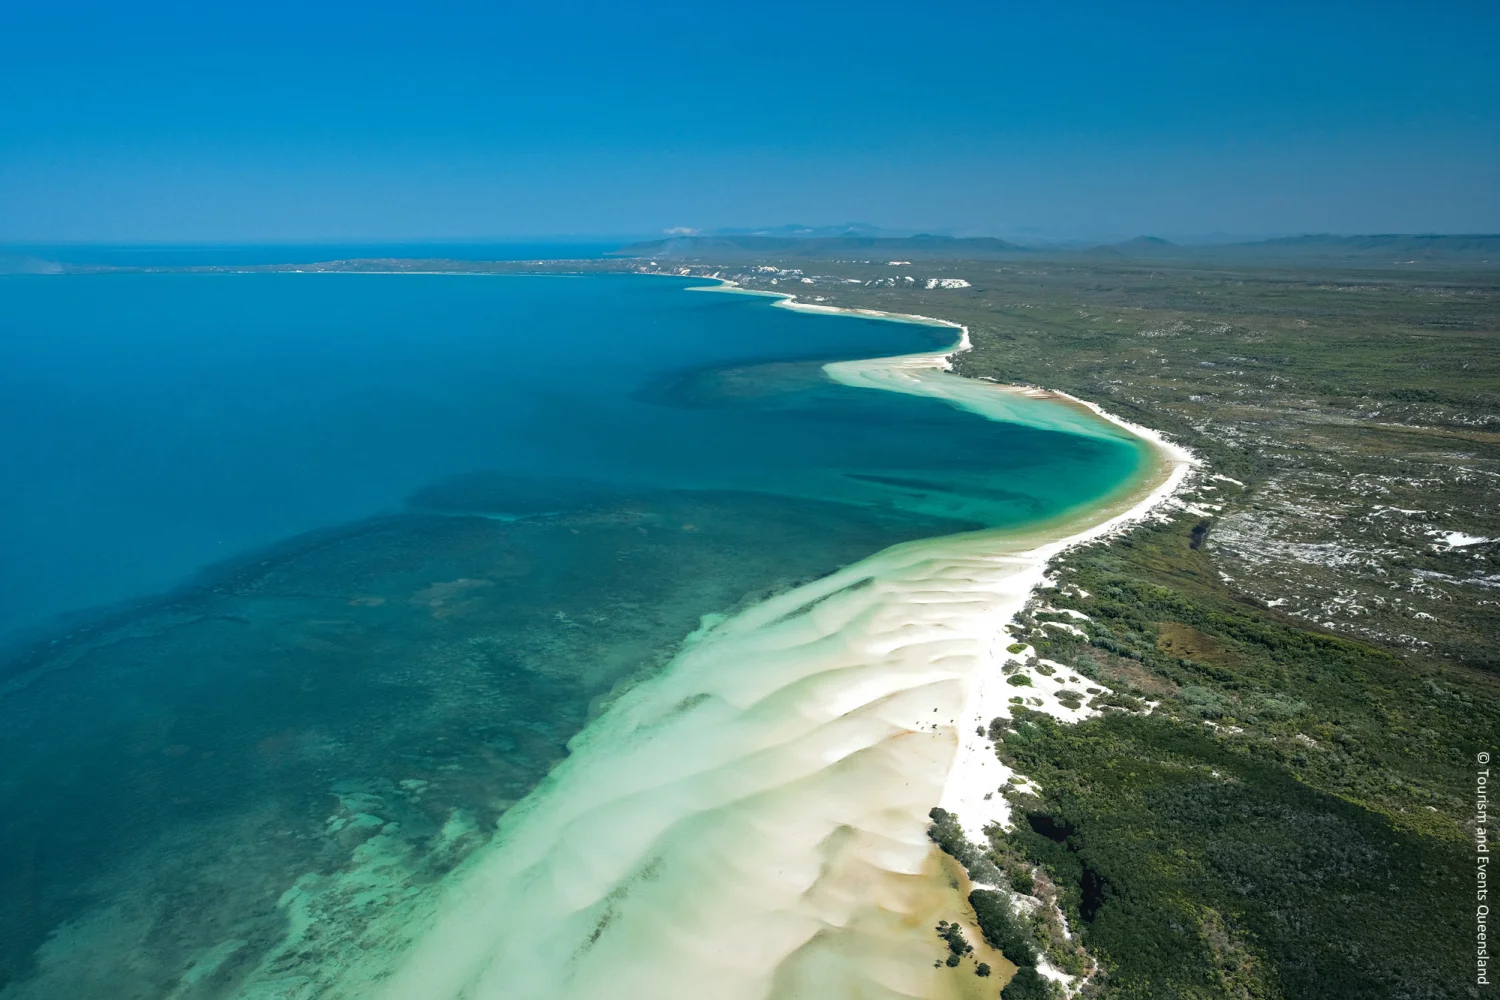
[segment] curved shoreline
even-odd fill
[[[1034,594],[1052,554],[1140,516],[1179,484],[1186,471],[1149,442],[1130,453],[1144,457],[1113,491],[1023,527],[929,537],[893,546],[727,617],[707,614],[664,669],[622,693],[569,743],[570,754],[494,825],[452,808],[436,834],[407,835],[394,821],[358,844],[334,870],[305,870],[290,884],[276,883],[285,932],[227,938],[194,959],[190,979],[233,959],[241,1000],[357,1000],[582,1000],[606,994],[628,1000],[699,1000],[707,981],[722,1000],[820,996],[991,1000],[1013,968],[984,942],[967,907],[968,875],[928,838],[929,811],[937,804],[957,814],[974,840],[985,823],[1006,819],[999,787],[1010,775],[975,729],[1009,712],[1004,626]],[[1139,441],[1128,427],[1063,394],[961,378],[949,371],[951,354],[970,346],[964,326],[935,318],[801,303],[783,292],[771,294],[779,308],[948,328],[954,345],[908,355],[831,362],[824,371],[842,385],[931,397],[983,417],[1068,433]],[[975,950],[958,970],[932,964],[946,949],[932,932],[939,920],[958,920]],[[1064,678],[1038,677],[1026,692],[1045,711],[1076,720],[1056,696]],[[446,852],[465,859],[429,880],[414,858]],[[1004,475],[1004,447],[969,456]],[[974,976],[976,960],[990,964],[993,977]]]
[[[1060,391],[967,378],[952,374],[952,356],[972,348],[967,326],[934,317],[803,303],[790,294],[743,290],[724,278],[723,285],[704,290],[778,296],[777,307],[824,315],[842,315],[947,327],[959,331],[959,340],[949,349],[894,357],[829,363],[823,369],[840,384],[939,398],[989,419],[1007,420],[1055,429],[1051,424],[1015,418],[1026,415],[1011,404],[1018,398],[1029,401],[1052,400],[1066,403],[1152,447],[1156,463],[1107,496],[1026,529],[1002,529],[951,537],[971,539],[975,556],[989,553],[1013,562],[1015,576],[997,583],[996,593],[1007,598],[995,612],[990,654],[974,675],[964,714],[979,727],[998,717],[1008,718],[1013,689],[999,682],[1002,662],[1018,658],[999,650],[1004,628],[1027,604],[1036,590],[1045,584],[1045,565],[1061,552],[1110,534],[1141,520],[1182,488],[1198,457],[1155,431],[1111,414],[1101,406]],[[993,798],[998,773],[1004,781],[1014,775],[997,762],[986,738],[963,726],[958,752],[938,806],[956,815],[970,840],[985,843],[983,828],[991,822],[1009,823],[1009,811],[1004,798]],[[1050,705],[1051,713],[1073,722],[1093,712],[1073,712]],[[1035,547],[1019,553],[1010,547],[1022,539],[1036,542]]]
[[[1039,588],[1048,585],[1046,566],[1053,558],[1069,548],[1102,538],[1143,520],[1183,488],[1200,460],[1188,449],[1167,439],[1163,434],[1110,413],[1100,405],[1060,391],[953,375],[951,356],[972,348],[967,326],[934,317],[803,303],[790,294],[743,290],[724,278],[720,285],[706,290],[778,296],[777,307],[825,315],[843,315],[947,327],[959,331],[959,340],[949,349],[894,357],[829,363],[823,369],[837,383],[939,398],[985,418],[1058,430],[1057,425],[1033,419],[1033,410],[1015,402],[1060,402],[1151,447],[1156,462],[1113,493],[1026,529],[1000,529],[950,537],[956,544],[966,546],[973,557],[994,564],[1009,564],[1009,572],[990,572],[984,589],[996,602],[988,614],[970,617],[970,640],[985,649],[967,675],[961,721],[956,725],[957,747],[937,806],[951,813],[972,843],[986,844],[985,826],[1010,826],[1010,805],[997,786],[1004,784],[1028,785],[1029,779],[1000,763],[986,735],[991,721],[1011,718],[1011,699],[1019,689],[1005,683],[1004,674],[1018,669],[1029,649],[1016,654],[1007,651],[1004,627],[1026,608]],[[1066,675],[1030,675],[1031,690],[1042,689],[1047,695],[1027,706],[1070,723],[1099,713],[1089,707],[1070,708],[1056,698]],[[1062,985],[1070,997],[1083,983],[1052,967],[1043,959],[1037,971]],[[1068,431],[1088,434],[1095,429],[1069,422]],[[906,544],[920,547],[943,540],[935,539]],[[1035,547],[1016,552],[1014,546],[1030,542]]]
[[[661,672],[627,690],[569,743],[570,755],[483,833],[465,813],[452,812],[436,837],[420,843],[382,832],[361,844],[335,873],[307,872],[279,896],[287,933],[235,961],[252,964],[234,996],[382,1000],[699,1000],[709,982],[716,1000],[820,996],[991,1000],[1014,967],[985,943],[968,910],[966,873],[927,837],[935,804],[957,814],[972,840],[987,823],[1007,819],[999,787],[1012,777],[976,729],[1010,712],[1005,626],[1032,597],[1052,555],[1144,516],[1180,486],[1192,457],[1071,396],[956,376],[948,359],[970,345],[964,326],[931,317],[839,308],[724,286],[688,289],[771,295],[779,308],[947,328],[957,341],[943,350],[829,363],[824,370],[840,384],[936,398],[985,418],[1138,443],[1149,460],[1106,495],[1018,529],[992,529],[921,539],[882,549],[827,576],[726,617],[709,614]],[[481,845],[437,882],[413,880],[409,852],[442,851],[471,837]],[[932,931],[939,920],[960,921],[975,951],[958,970],[932,964],[945,950]],[[1069,710],[1056,695],[1066,677],[1038,676],[1025,691],[1042,710],[1074,722],[1091,710]],[[988,962],[995,975],[976,977],[973,962]]]
[[[1195,459],[1184,450],[1148,437],[1067,396],[964,379],[948,372],[948,351],[829,364],[824,369],[840,383],[932,396],[993,419],[1006,419],[1049,401],[1057,418],[1096,421],[1150,443],[1158,461],[1113,496],[1022,531],[992,529],[902,543],[721,621],[710,616],[663,672],[629,691],[572,741],[570,757],[503,819],[492,841],[461,867],[427,917],[393,935],[398,967],[347,969],[337,994],[399,1000],[543,1000],[600,995],[657,1000],[700,997],[705,981],[725,1000],[854,992],[878,997],[973,997],[985,980],[933,966],[932,924],[967,912],[961,873],[954,873],[926,834],[932,806],[956,812],[971,838],[1008,816],[999,787],[1012,776],[977,729],[1010,713],[1004,627],[1030,600],[1054,554],[1136,522],[1181,487]],[[968,331],[947,321],[805,305],[778,294],[784,307],[955,327],[964,349]],[[1041,710],[1075,721],[1092,710],[1068,709],[1055,696],[1064,676],[1031,687]],[[970,925],[977,958],[1008,968]]]
[[[1078,532],[1087,532],[1094,523],[1089,512],[1108,511],[1107,519],[1115,529],[1143,516],[1179,489],[1188,470],[1201,462],[1190,450],[1167,439],[1162,433],[1113,414],[1098,404],[1055,389],[1001,383],[987,378],[971,378],[952,374],[952,356],[972,349],[968,326],[936,317],[860,308],[839,307],[799,301],[794,294],[742,288],[730,279],[714,278],[718,285],[690,287],[684,290],[748,295],[776,298],[775,307],[822,315],[837,315],[948,328],[958,332],[958,340],[949,348],[888,357],[831,362],[823,366],[831,379],[847,386],[879,389],[937,398],[985,418],[1049,430],[1098,435],[1144,443],[1153,449],[1158,468],[1141,470],[1135,480],[1088,504],[1089,510],[1073,509],[1022,530],[1029,534],[1040,529],[1050,538],[1054,523],[1077,524]],[[1052,421],[1034,419],[1031,402],[1050,401],[1076,411],[1080,420]],[[1124,512],[1115,509],[1120,495],[1135,495],[1137,500]],[[1069,538],[1063,548],[1094,538]],[[1158,486],[1171,485],[1158,496]],[[1100,423],[1111,429],[1101,434]]]

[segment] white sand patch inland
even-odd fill
[[[1496,539],[1474,535],[1459,531],[1445,531],[1434,533],[1438,536],[1440,544],[1450,549],[1461,548],[1493,542]]]
[[[1088,615],[1075,609],[1065,608],[1057,608],[1045,605],[1040,605],[1035,610],[1040,613],[1061,614],[1071,617],[1077,620],[1090,621],[1093,619]]]

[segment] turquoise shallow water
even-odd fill
[[[925,351],[952,341],[951,329],[791,312],[755,297],[683,291],[691,282],[630,276],[106,275],[0,277],[0,456],[14,475],[0,502],[0,625],[14,636],[0,678],[0,996],[231,997],[253,980],[296,981],[298,969],[265,967],[290,917],[277,903],[298,879],[334,878],[377,830],[400,842],[411,892],[439,878],[566,753],[566,742],[618,690],[661,666],[704,615],[731,611],[899,541],[988,525],[1025,526],[1105,496],[1145,460],[1139,445],[985,421],[933,400],[834,385],[821,376],[822,361]]]

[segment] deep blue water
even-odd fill
[[[299,264],[359,258],[393,258],[475,260],[571,260],[599,258],[631,240],[605,241],[596,239],[585,241],[503,242],[464,241],[454,242],[249,244],[245,245],[161,244],[48,244],[0,245],[0,272],[34,272],[50,263],[126,267],[247,266],[271,264]]]
[[[903,480],[927,472],[999,468],[1007,474],[990,521],[1021,520],[1099,493],[1136,457],[1129,448],[984,422],[934,402],[816,383],[816,366],[750,368],[751,385],[727,406],[685,397],[674,373],[764,359],[876,356],[925,349],[950,341],[949,330],[860,319],[816,317],[773,308],[764,298],[683,291],[692,281],[623,276],[160,275],[0,277],[0,454],[11,485],[0,496],[0,631],[42,624],[50,615],[164,589],[202,566],[304,530],[400,509],[404,497],[445,475],[493,469],[650,484],[785,490],[843,498],[885,489],[878,502],[903,502],[902,491],[847,475]],[[767,393],[754,378],[792,385],[797,391]]]

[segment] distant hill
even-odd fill
[[[762,259],[854,259],[879,261],[921,259],[1004,259],[1024,255],[1032,258],[1110,260],[1153,260],[1190,262],[1297,263],[1401,264],[1406,263],[1486,263],[1500,265],[1500,235],[1308,235],[1247,242],[1185,245],[1152,236],[1140,236],[1118,243],[1087,248],[1026,247],[991,237],[960,238],[928,234],[900,237],[845,233],[841,235],[794,235],[799,227],[779,227],[779,235],[725,233],[671,237],[632,244],[612,252],[612,256],[723,262]]]
[[[1167,256],[1181,253],[1183,248],[1176,244],[1161,238],[1150,236],[1138,236],[1132,239],[1116,245],[1116,249],[1126,255],[1143,256]]]
[[[893,260],[919,257],[924,258],[981,259],[1028,252],[1024,248],[1003,240],[988,237],[960,238],[924,234],[907,237],[838,236],[834,237],[802,237],[749,235],[683,236],[632,244],[613,252],[614,256],[660,258],[677,260],[692,259],[730,260],[760,258],[783,258],[829,259],[855,257],[874,260]]]

